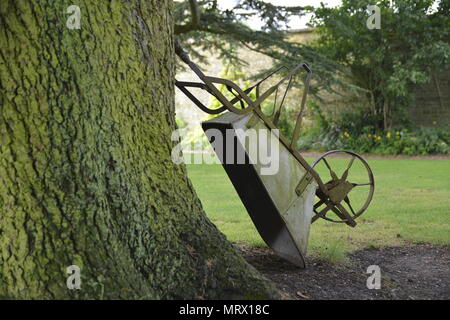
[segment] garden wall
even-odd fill
[[[415,100],[410,107],[409,112],[410,119],[416,124],[423,126],[436,126],[450,128],[450,70],[448,70],[434,75],[429,83],[417,86],[414,90],[416,95]]]

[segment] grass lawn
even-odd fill
[[[320,219],[311,226],[309,253],[336,262],[345,260],[346,252],[365,247],[376,246],[398,245],[407,242],[427,242],[435,244],[450,244],[450,160],[373,158],[367,160],[375,175],[375,194],[369,209],[357,219],[358,225],[354,228]],[[228,238],[231,242],[245,242],[254,246],[266,246],[253,225],[250,218],[221,165],[187,165],[189,175],[202,202],[208,216]],[[354,181],[362,183],[366,181],[362,167],[354,167]],[[353,205],[364,197],[362,190],[352,191],[350,195],[354,195]],[[332,159],[335,166],[345,169],[348,159]],[[322,167],[317,169],[324,180],[328,178],[328,172]],[[315,159],[307,158],[310,163]]]

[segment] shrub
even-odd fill
[[[382,131],[375,129],[377,119],[364,113],[364,111],[350,112],[344,112],[337,120],[328,120],[313,103],[311,106],[315,126],[304,131],[297,148],[301,150],[315,150],[319,151],[335,149],[344,149],[366,154],[393,155],[411,155],[450,154],[450,131],[438,128],[416,128],[410,129],[403,127],[394,127],[390,130]]]

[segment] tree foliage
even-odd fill
[[[339,8],[327,8],[323,6],[315,10],[315,16],[312,25],[316,27],[319,35],[315,48],[322,54],[346,67],[350,75],[349,81],[366,91],[371,113],[378,127],[389,128],[394,120],[399,121],[405,120],[405,111],[412,98],[411,85],[427,82],[434,72],[450,66],[450,39],[449,16],[450,2],[446,0],[439,1],[427,0],[385,0],[376,2],[381,14],[381,29],[367,29],[366,22],[370,14],[367,10],[368,5],[375,4],[370,0],[344,0]]]
[[[212,50],[218,53],[219,57],[228,63],[239,64],[247,64],[239,58],[236,48],[243,46],[249,49],[263,54],[275,59],[275,64],[262,73],[269,72],[281,65],[291,67],[300,63],[305,62],[314,65],[315,79],[316,86],[312,89],[313,94],[321,87],[330,87],[333,82],[342,80],[334,76],[339,67],[335,62],[322,55],[312,48],[304,44],[294,43],[288,40],[288,22],[294,16],[304,15],[314,9],[309,6],[276,6],[261,0],[239,0],[233,8],[225,10],[220,7],[217,0],[187,0],[175,2],[175,19],[177,23],[175,27],[175,34],[178,40],[189,53],[191,57],[199,61],[205,61],[206,57],[201,52],[208,52]],[[249,27],[245,22],[256,17],[262,22],[262,30],[255,30]]]
[[[182,42],[189,42],[195,46],[187,44],[185,48],[196,57],[202,59],[198,49],[203,50],[215,49],[219,52],[222,58],[233,60],[239,60],[235,51],[229,50],[230,46],[240,45],[253,46],[253,49],[262,51],[267,54],[272,53],[270,49],[279,48],[286,48],[287,44],[284,39],[284,30],[286,30],[289,19],[292,15],[301,15],[308,8],[300,7],[280,7],[271,5],[260,0],[241,0],[231,9],[222,9],[218,4],[218,0],[188,0],[181,2],[175,2],[175,18],[178,23],[175,27],[175,33]],[[244,23],[256,15],[263,23],[262,30],[258,31],[252,29]]]

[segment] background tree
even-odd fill
[[[307,62],[313,66],[314,76],[310,92],[321,101],[320,90],[341,94],[341,88],[362,92],[367,98],[367,118],[360,121],[375,125],[375,130],[390,128],[394,120],[406,124],[408,120],[405,112],[412,99],[411,85],[423,83],[430,80],[434,72],[450,66],[449,50],[450,37],[448,23],[449,2],[436,0],[384,0],[376,2],[381,10],[381,29],[367,29],[366,21],[371,14],[366,7],[375,3],[368,0],[344,0],[341,6],[335,8],[302,6],[290,7],[278,7],[260,0],[239,0],[231,10],[221,9],[217,0],[187,0],[176,2],[175,11],[175,35],[196,60],[203,60],[202,52],[214,50],[228,63],[247,63],[239,59],[236,48],[242,46],[273,58],[274,62],[273,69],[281,65],[293,66],[301,62]],[[315,12],[311,26],[316,27],[319,39],[314,45],[289,42],[288,24],[290,17]],[[253,30],[244,23],[249,19],[257,17],[263,23],[262,30]]]
[[[450,67],[450,34],[448,14],[450,10],[450,2],[445,0],[440,1],[424,0],[386,0],[373,2],[369,0],[343,0],[341,6],[336,8],[327,8],[323,6],[315,10],[315,17],[312,25],[316,27],[319,37],[315,47],[317,51],[344,66],[347,81],[365,90],[369,107],[366,114],[371,117],[376,128],[389,129],[394,119],[398,122],[406,122],[405,110],[413,99],[411,85],[429,81],[435,71]],[[367,19],[371,13],[367,11],[367,6],[373,4],[379,5],[381,16],[381,28],[369,30],[366,25]]]
[[[171,150],[175,143],[170,138],[175,127],[174,108],[174,73],[173,12],[172,1],[77,1],[81,11],[81,30],[66,28],[67,12],[72,1],[3,1],[0,12],[0,298],[271,298],[277,296],[274,286],[261,276],[241,258],[206,216],[187,176],[185,167],[172,163]],[[81,290],[68,290],[66,286],[66,267],[74,264],[81,267]]]

